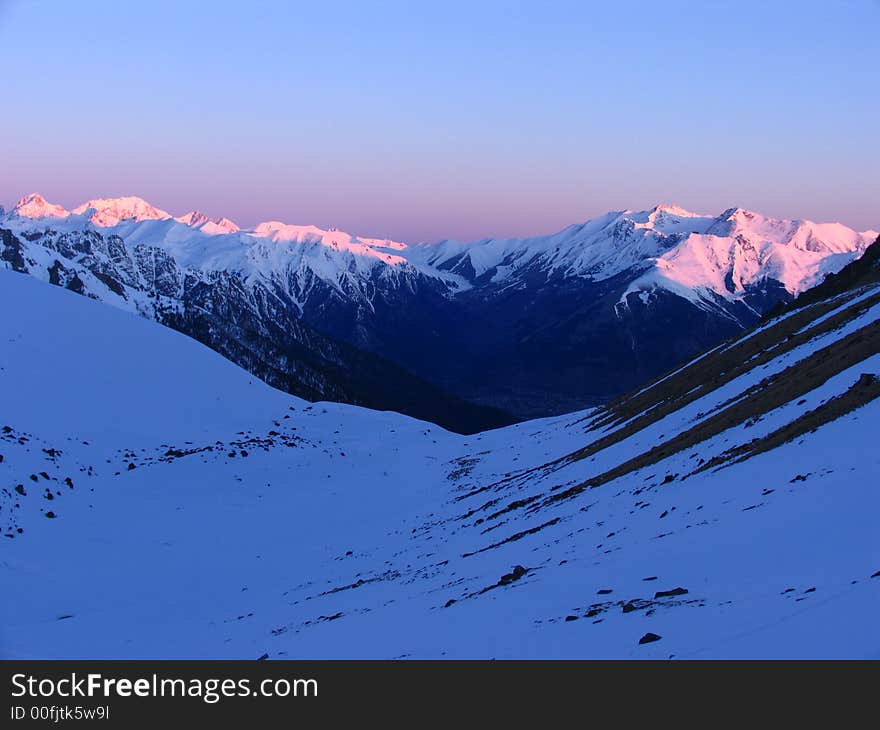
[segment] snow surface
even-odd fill
[[[664,475],[686,474],[704,459],[763,434],[846,389],[864,372],[879,372],[877,355],[831,378],[806,397],[640,470],[564,501],[537,508],[543,498],[590,478],[685,430],[718,403],[827,344],[835,335],[822,335],[587,459],[551,463],[606,434],[587,429],[591,412],[534,421],[465,438],[400,415],[335,404],[310,404],[274,390],[197,343],[161,326],[23,275],[0,270],[0,370],[7,386],[2,390],[0,522],[7,533],[0,556],[0,656],[9,657],[538,657],[703,658],[712,657],[880,657],[879,596],[880,546],[876,527],[880,458],[875,446],[880,400],[770,452],[737,464],[664,483]],[[681,587],[688,593],[654,600],[654,593]],[[876,306],[863,314],[860,325],[880,317]],[[634,610],[622,610],[634,598],[652,602]],[[516,579],[500,580],[516,566],[527,571]],[[647,631],[663,638],[640,646]],[[535,495],[542,499],[522,507],[514,504]]]

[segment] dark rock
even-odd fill
[[[639,645],[650,643],[658,641],[662,638],[661,636],[651,632],[647,632],[639,641]]]
[[[499,585],[506,585],[520,579],[523,576],[529,571],[519,564],[513,567],[511,572],[502,576],[499,581]]]
[[[662,591],[657,591],[654,596],[655,599],[666,597],[671,597],[683,595],[688,594],[688,590],[684,588],[680,587],[675,588],[670,590]]]

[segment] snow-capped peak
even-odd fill
[[[176,218],[177,221],[192,227],[196,227],[211,220],[207,216],[199,211],[194,210]]]
[[[125,220],[132,220],[137,221],[166,219],[171,218],[170,214],[153,206],[141,198],[134,196],[91,200],[74,209],[72,213],[77,215],[86,214],[93,224],[101,226],[114,226]]]
[[[398,251],[402,251],[408,248],[407,244],[384,239],[367,238],[353,235],[335,228],[325,230],[313,225],[292,225],[277,221],[267,221],[259,224],[250,232],[253,237],[264,238],[275,242],[298,243],[318,243],[337,250],[348,250],[354,253],[371,255],[374,249],[392,249]]]
[[[215,218],[211,218],[200,211],[195,210],[174,219],[192,228],[197,229],[207,234],[214,235],[226,233],[234,233],[240,230],[238,225],[226,217]]]
[[[54,218],[63,218],[69,215],[68,211],[61,206],[49,203],[43,196],[38,193],[31,193],[18,200],[11,213],[25,218],[40,219],[49,217]]]
[[[682,218],[693,218],[706,217],[701,214],[695,213],[675,204],[658,204],[651,211],[652,215],[658,216],[664,214]]]

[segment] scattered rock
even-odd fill
[[[661,591],[657,591],[654,596],[655,599],[666,597],[671,597],[683,595],[688,594],[689,591],[686,589],[681,587],[677,587],[671,590]]]
[[[612,589],[606,589],[599,589],[597,592],[598,595],[607,595],[612,593]]]
[[[565,622],[570,622],[578,620],[579,617],[575,615],[569,615],[565,617]]]
[[[515,565],[511,572],[502,576],[499,581],[499,585],[507,585],[519,579],[528,572],[522,565]]]

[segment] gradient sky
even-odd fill
[[[0,0],[0,56],[3,72],[0,124],[0,202],[8,206],[26,192],[39,191],[52,201],[71,207],[89,198],[136,194],[177,215],[193,207],[246,225],[273,218],[408,241],[548,233],[609,210],[673,203],[712,214],[738,204],[771,215],[843,222],[859,229],[880,228],[880,4],[879,0],[659,2],[453,2],[221,2]]]

